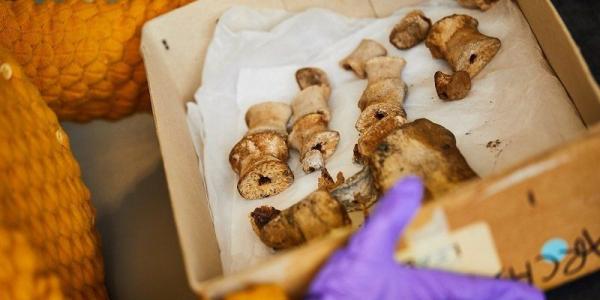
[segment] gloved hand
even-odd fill
[[[396,243],[405,226],[409,223],[419,207],[423,194],[423,185],[417,177],[410,177],[396,184],[380,201],[374,212],[365,224],[351,239],[345,248],[337,251],[324,266],[311,284],[308,299],[544,299],[543,294],[535,288],[522,283],[510,281],[456,274],[442,271],[414,268],[397,263],[393,258]]]

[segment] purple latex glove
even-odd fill
[[[543,294],[535,288],[519,282],[463,275],[441,271],[408,267],[398,263],[393,258],[395,246],[398,238],[418,210],[423,194],[422,182],[416,177],[409,177],[397,183],[380,201],[373,214],[365,224],[351,239],[346,247],[335,252],[310,285],[308,299],[512,299],[544,299]]]

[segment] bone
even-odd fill
[[[369,161],[375,179],[375,183],[382,194],[393,186],[398,180],[410,175],[417,175],[423,179],[426,190],[425,199],[429,200],[440,196],[467,180],[477,178],[476,174],[468,164],[457,147],[454,135],[447,129],[426,119],[418,119],[412,122],[401,125],[398,129],[389,134],[376,146],[374,151],[369,156]]]
[[[374,83],[379,82],[386,79],[395,79],[401,77],[401,73],[406,65],[406,61],[402,57],[388,56],[382,56],[373,58],[367,61],[365,65],[365,70],[367,74],[368,83]]]
[[[357,77],[362,79],[366,78],[366,74],[365,65],[368,60],[375,57],[383,56],[387,55],[387,51],[382,45],[377,42],[373,40],[367,39],[363,39],[355,50],[340,62],[340,64],[344,69],[353,71]]]
[[[396,117],[388,117],[370,129],[382,128],[379,137],[373,140],[365,157],[365,166],[361,171],[342,183],[343,177],[340,173],[336,183],[324,169],[319,181],[320,188],[286,210],[280,211],[272,207],[265,206],[255,209],[251,216],[251,222],[255,232],[265,244],[277,250],[290,248],[325,235],[335,228],[348,226],[350,222],[347,212],[362,210],[376,202],[379,196],[392,187],[394,183],[409,175],[418,175],[423,179],[425,187],[425,201],[429,201],[446,193],[462,182],[476,178],[476,174],[470,167],[456,146],[454,135],[445,128],[426,119],[419,119],[410,123],[404,123]]]
[[[360,135],[357,145],[358,145],[358,151],[361,157],[370,157],[380,143],[382,139],[386,137],[392,132],[407,122],[406,117],[402,116],[389,116],[384,118],[372,126],[367,129],[364,133]]]
[[[332,189],[331,194],[336,199],[341,202],[347,212],[360,211],[366,207],[370,207],[378,198],[379,194],[373,182],[373,176],[369,166],[364,166],[362,170],[352,176],[336,187]]]
[[[326,160],[334,153],[340,138],[338,132],[329,130],[328,125],[330,118],[330,113],[328,103],[331,89],[325,72],[317,68],[304,68],[296,71],[296,77],[299,87],[302,89],[292,103],[292,108],[293,114],[289,124],[292,124],[289,139],[290,145],[300,153],[300,158],[304,172],[309,173],[321,169],[325,166]]]
[[[405,118],[406,116],[402,106],[406,93],[406,85],[401,78],[401,73],[406,63],[404,59],[397,57],[378,57],[372,59],[367,62],[366,67],[368,78],[368,84],[358,103],[359,107],[362,111],[355,125],[360,134],[363,135],[370,127],[374,125],[382,119],[389,116],[391,117],[400,116]]]
[[[326,86],[313,85],[301,90],[299,94],[294,99],[291,104],[292,110],[292,116],[290,120],[290,124],[295,124],[301,118],[307,115],[316,113],[317,114],[321,114],[326,121],[330,121],[330,111],[328,103],[330,91],[329,93],[330,88]]]
[[[248,132],[232,149],[229,156],[229,161],[233,170],[239,175],[237,187],[241,196],[246,199],[256,199],[263,198],[278,194],[286,189],[292,184],[294,177],[287,164],[288,153],[286,125],[291,113],[290,105],[273,102],[265,102],[251,107],[246,114],[246,122],[248,126]]]
[[[476,75],[491,61],[501,47],[501,43],[499,39],[487,36],[478,31],[478,22],[475,18],[465,15],[457,15],[455,14],[444,18],[436,22],[432,27],[426,41],[426,45],[434,58],[441,58],[446,60],[455,72],[460,71],[466,71],[472,79]]]
[[[333,229],[350,225],[350,220],[344,208],[339,201],[332,197],[328,191],[322,190],[316,190],[299,202],[284,210],[280,211],[272,207],[266,206],[259,207],[252,212],[250,216],[250,221],[255,232],[264,244],[276,250],[286,249],[296,246],[325,235]]]
[[[370,60],[366,65],[366,69],[368,73],[368,84],[358,103],[359,108],[363,110],[368,106],[377,103],[387,102],[388,103],[396,103],[402,106],[406,92],[406,85],[401,78],[401,73],[406,63],[404,59],[397,57],[378,57]]]
[[[439,98],[443,100],[459,100],[465,98],[470,90],[471,86],[471,81],[470,77],[468,73],[464,71],[459,71],[451,75],[446,74],[440,71],[437,71],[434,76],[435,87]]]
[[[358,131],[362,134],[366,132],[370,128],[383,119],[387,117],[400,117],[406,120],[406,113],[404,109],[399,105],[395,103],[387,103],[376,103],[367,107],[361,114],[358,120],[355,125]]]
[[[393,57],[376,57],[365,63],[365,70],[368,75],[368,85],[359,102],[362,112],[356,126],[360,133],[358,142],[355,148],[355,157],[365,167],[346,181],[340,172],[335,182],[323,166],[319,180],[319,189],[284,211],[265,206],[257,208],[251,215],[251,222],[254,230],[264,244],[278,250],[290,248],[304,243],[309,240],[328,234],[332,229],[349,225],[350,221],[347,212],[364,211],[376,202],[379,196],[392,186],[396,181],[413,174],[422,176],[426,189],[426,199],[430,200],[443,194],[462,182],[477,177],[458,149],[453,134],[445,128],[426,119],[420,119],[407,124],[406,113],[402,107],[407,88],[401,78],[401,72],[406,62],[401,58]],[[290,144],[297,149],[305,144],[306,137],[325,128],[328,121],[316,112],[302,118],[290,135]],[[309,72],[307,76],[297,76],[299,86],[321,86],[320,73]],[[311,158],[316,149],[307,150]],[[314,159],[321,163],[318,157]]]
[[[430,198],[441,195],[461,182],[476,176],[458,150],[453,134],[443,127],[426,119],[420,119],[407,124],[406,113],[402,107],[405,95],[405,85],[400,78],[405,62],[402,58],[388,57],[376,57],[367,62],[368,85],[359,102],[359,107],[362,111],[356,126],[360,134],[355,151],[355,160],[370,167],[375,178],[374,183],[381,194],[395,182],[410,173],[423,176]],[[463,96],[461,86],[465,81],[470,84],[470,77],[466,71],[458,71],[445,86],[448,97],[457,98]],[[436,147],[441,147],[442,152],[437,152]],[[401,141],[397,136],[404,137]]]
[[[398,24],[397,22],[389,36],[390,43],[399,49],[406,49],[411,48],[425,39],[429,31],[431,24],[430,18],[425,17],[422,11],[418,10],[409,12]]]

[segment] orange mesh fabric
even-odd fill
[[[86,121],[96,118],[117,119],[139,110],[150,110],[149,96],[144,67],[139,53],[141,27],[145,21],[175,8],[192,0],[130,0],[96,1],[68,0],[62,1],[0,0],[0,45],[12,52],[18,61],[24,68],[25,73],[39,89],[43,98],[62,120]]]
[[[39,258],[36,253],[31,247],[26,237],[14,229],[8,230],[4,228],[0,228],[0,299],[29,300],[59,300],[64,299],[63,295],[61,291],[58,279],[55,275],[45,272],[41,268]]]
[[[36,279],[37,273],[41,272],[48,290],[56,283],[67,299],[106,299],[104,283],[103,263],[99,247],[99,239],[95,229],[95,212],[90,201],[90,193],[82,181],[79,166],[71,152],[67,136],[60,126],[55,115],[42,99],[37,89],[26,77],[23,71],[5,49],[0,48],[0,229],[9,230],[9,234],[0,231],[0,254],[9,261],[20,271],[16,273],[4,270],[5,265],[0,262],[0,291],[7,282],[15,284],[24,280]],[[13,232],[18,232],[23,238],[13,237]],[[17,248],[31,251],[18,251]]]

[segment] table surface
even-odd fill
[[[167,186],[152,117],[146,114],[141,114],[116,122],[95,121],[84,125],[69,123],[63,124],[70,137],[72,148],[81,165],[83,176],[92,193],[97,212],[98,228],[101,233],[105,260],[107,284],[111,299],[195,299],[188,286],[170,204]],[[600,0],[552,0],[578,44],[596,79],[600,80]],[[596,273],[548,292],[547,299],[592,299],[600,294],[600,271]]]

